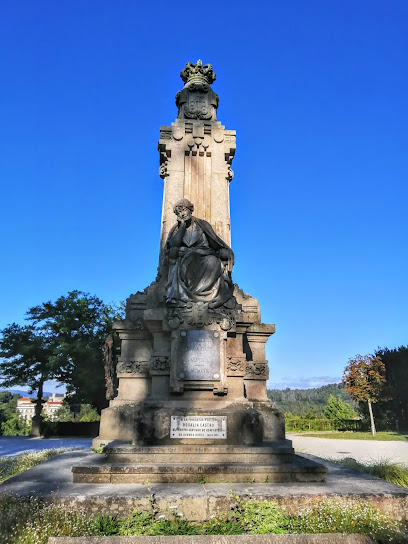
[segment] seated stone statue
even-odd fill
[[[217,236],[210,224],[206,221],[192,216],[194,205],[188,199],[182,199],[174,205],[174,212],[177,217],[177,222],[172,228],[168,236],[164,250],[164,256],[169,266],[166,304],[173,307],[184,307],[189,302],[201,302],[208,303],[208,308],[217,308],[222,306],[233,309],[236,303],[233,294],[233,285],[231,277],[231,273],[234,257],[232,250],[222,239]]]

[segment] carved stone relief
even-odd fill
[[[234,172],[231,167],[232,166],[228,166],[228,172],[226,178],[229,182],[231,182],[234,176]]]
[[[159,176],[163,179],[169,175],[167,171],[169,159],[171,154],[171,152],[167,151],[161,151],[160,154]]]
[[[218,108],[219,98],[217,94],[212,90],[211,85],[215,80],[215,74],[212,69],[212,65],[203,65],[200,59],[196,64],[191,63],[187,63],[185,68],[181,72],[180,76],[185,84],[184,88],[176,94],[176,104],[179,111],[178,118],[209,120],[216,120],[216,109]]]
[[[126,374],[132,377],[148,377],[149,373],[149,366],[147,361],[135,360],[128,360],[124,361],[119,361],[117,365],[117,374],[120,375]]]
[[[227,356],[227,361],[226,365],[227,371],[227,376],[244,376],[246,372],[246,360],[245,356],[239,357],[241,356]]]
[[[160,133],[160,138],[163,139],[171,139],[172,137],[172,131],[170,130],[161,130]]]
[[[168,318],[169,326],[174,329],[177,329],[182,323],[186,323],[194,327],[200,328],[215,323],[219,324],[222,330],[227,331],[231,329],[235,323],[235,317],[236,311],[229,311],[223,308],[219,309],[214,309],[209,307],[209,303],[199,302],[188,302],[185,308],[180,307],[169,310]]]
[[[163,179],[169,175],[167,172],[168,161],[166,160],[160,165],[159,170],[159,176]]]
[[[250,379],[267,380],[269,377],[269,367],[267,361],[260,362],[250,361],[246,361],[246,372],[245,379]]]
[[[152,355],[149,361],[150,371],[150,375],[169,375],[170,371],[170,357],[166,355]]]

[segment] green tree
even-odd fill
[[[52,421],[63,422],[67,422],[72,421],[73,417],[69,407],[69,403],[64,402],[63,403],[53,415],[52,418],[48,418]]]
[[[29,434],[31,425],[22,418],[16,414],[15,414],[1,424],[1,431],[4,436],[24,436]]]
[[[35,415],[33,419],[32,434],[36,436],[40,435],[40,418],[43,400],[43,388],[45,381],[55,377],[49,361],[50,354],[53,348],[53,343],[51,338],[45,335],[33,324],[22,326],[14,323],[1,330],[0,355],[3,359],[0,363],[0,371],[3,387],[28,386],[31,393],[37,391],[35,403]]]
[[[2,391],[0,394],[0,429],[1,425],[16,415],[17,401],[20,395],[12,393],[8,391]]]
[[[367,402],[370,418],[372,434],[375,435],[376,431],[372,409],[372,404],[379,400],[384,391],[384,384],[386,380],[385,375],[385,366],[380,357],[373,355],[367,355],[365,356],[358,355],[350,359],[343,373],[343,383],[347,391],[355,401],[362,402]]]
[[[83,404],[82,403],[80,412],[77,419],[80,422],[90,422],[99,421],[100,417],[96,410],[89,404]]]
[[[394,420],[398,426],[408,427],[408,346],[401,346],[397,349],[379,348],[376,350],[375,355],[381,358],[385,366],[386,374],[386,381],[387,397],[379,399],[377,406],[377,411],[383,419]]]
[[[88,422],[99,421],[100,417],[96,409],[89,404],[83,404],[81,405],[79,413],[74,416],[70,409],[70,405],[65,401],[59,409],[55,413],[52,418],[52,421],[57,422],[68,422],[72,421],[81,422]]]
[[[100,410],[107,405],[105,389],[103,344],[107,334],[111,331],[113,319],[121,318],[123,309],[105,303],[97,297],[78,291],[72,291],[53,302],[49,301],[29,309],[26,318],[29,324],[23,327],[14,323],[1,331],[0,354],[3,359],[0,366],[3,382],[6,387],[18,385],[28,385],[32,391],[37,391],[36,415],[40,416],[43,399],[43,385],[46,380],[53,379],[66,384],[70,402],[77,403],[88,403]]]
[[[300,389],[270,390],[267,391],[268,397],[274,402],[279,409],[285,413],[290,412],[297,417],[306,417],[311,414],[316,418],[322,418],[324,409],[331,394],[349,404],[353,402],[350,396],[345,390],[342,384],[330,384],[316,388],[306,389],[298,390]]]
[[[357,415],[352,407],[348,404],[342,401],[340,397],[335,397],[334,395],[330,395],[328,401],[328,402],[323,411],[325,417],[328,419],[334,420],[340,423],[346,420],[354,419]]]

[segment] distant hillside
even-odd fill
[[[318,388],[308,389],[289,389],[281,390],[273,389],[267,391],[268,397],[276,403],[277,408],[286,413],[289,412],[293,415],[300,416],[304,416],[311,413],[317,417],[323,417],[323,409],[326,405],[330,394],[331,394],[350,404],[355,408],[356,404],[352,400],[341,384],[329,384]]]
[[[0,388],[0,392],[3,391],[8,391],[13,394],[17,394],[21,396],[22,397],[27,397],[32,398],[37,396],[37,392],[31,393],[31,394],[26,391],[17,389],[14,389]],[[43,395],[45,397],[49,397],[53,394],[50,392],[44,392]]]

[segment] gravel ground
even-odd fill
[[[402,463],[408,466],[408,442],[396,441],[378,441],[364,440],[342,439],[331,439],[310,437],[288,433],[287,438],[293,441],[293,445],[297,453],[306,453],[327,459],[341,459],[347,457],[352,457],[358,461],[367,462],[382,460],[387,460]]]

